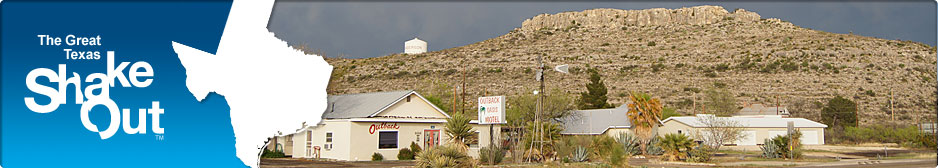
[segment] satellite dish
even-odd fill
[[[560,65],[555,67],[554,70],[555,70],[562,73],[569,73],[569,65],[565,64],[564,65]]]

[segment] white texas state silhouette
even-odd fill
[[[201,102],[211,91],[226,97],[230,110],[231,122],[236,140],[236,155],[245,164],[252,167],[258,167],[260,151],[268,137],[275,136],[278,132],[293,132],[301,127],[302,123],[318,123],[326,106],[326,91],[332,68],[321,56],[306,54],[289,46],[286,42],[276,38],[266,27],[274,4],[274,0],[252,1],[241,1],[235,0],[232,5],[216,54],[209,53],[175,42],[171,43],[186,71],[186,87]]]

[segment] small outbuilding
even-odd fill
[[[757,116],[744,116],[722,117],[715,118],[722,120],[731,121],[739,124],[743,129],[744,138],[725,145],[759,145],[763,144],[765,139],[772,138],[779,135],[783,135],[787,134],[788,122],[793,122],[793,126],[802,133],[801,140],[802,144],[811,145],[817,145],[824,144],[824,129],[827,125],[806,119],[802,118],[787,118],[777,115],[761,115]],[[715,117],[711,114],[699,114],[696,116],[689,116],[669,117],[663,121],[663,126],[659,127],[658,134],[678,133],[688,135],[692,137],[703,132],[705,128],[708,128],[708,124],[704,124],[701,117]]]

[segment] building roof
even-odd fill
[[[735,114],[739,116],[758,115],[789,115],[789,112],[786,107],[774,107],[776,106],[767,107],[761,104],[752,104],[752,105],[745,107]]]
[[[577,110],[572,111],[570,115],[561,119],[564,129],[560,134],[587,135],[592,135],[603,134],[610,128],[630,128],[632,124],[627,115],[628,108],[624,105],[617,108],[607,109]]]
[[[827,125],[803,118],[784,118],[780,116],[735,116],[731,117],[718,117],[718,118],[731,120],[737,122],[744,127],[759,128],[787,128],[787,121],[793,121],[796,128],[826,128]],[[706,127],[706,125],[699,121],[697,116],[681,116],[677,117],[670,117],[662,122],[676,121],[692,127]],[[700,114],[699,116],[703,116],[708,114]]]
[[[416,94],[421,100],[427,101],[416,92],[412,90],[403,90],[401,91],[375,92],[369,93],[350,94],[340,95],[332,95],[328,96],[328,106],[322,116],[323,119],[338,119],[361,118],[365,118],[372,117],[387,108],[393,105],[402,99],[412,94]],[[432,106],[437,110],[446,115],[442,110],[435,106]]]

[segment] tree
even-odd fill
[[[643,155],[647,153],[647,144],[653,135],[654,136],[653,131],[660,123],[662,108],[660,101],[656,98],[651,98],[650,95],[642,93],[631,93],[630,96],[631,102],[628,106],[629,110],[627,114],[635,129],[635,133],[642,141],[641,147]]]
[[[417,90],[421,93],[423,97],[436,106],[448,114],[452,115],[455,109],[451,109],[453,101],[453,88],[442,81],[432,80],[425,80]]]
[[[586,86],[587,91],[580,94],[578,105],[581,109],[591,109],[608,108],[613,106],[607,103],[607,89],[598,71],[594,68],[589,68],[588,71],[590,75],[589,82]]]
[[[523,126],[529,122],[534,121],[534,115],[537,105],[536,103],[537,99],[537,95],[526,94],[521,95],[508,98],[508,103],[506,111],[506,117],[509,125],[517,127]],[[544,95],[544,108],[539,117],[543,120],[552,120],[556,122],[562,121],[560,119],[569,115],[574,107],[572,98],[560,91],[555,90],[548,94]]]
[[[695,139],[702,140],[704,144],[708,145],[710,149],[717,150],[724,144],[728,142],[734,142],[747,136],[748,135],[742,134],[743,129],[741,124],[738,121],[730,120],[724,117],[717,117],[713,115],[701,115],[696,118],[705,127],[697,130],[694,136]]]
[[[857,126],[856,103],[850,100],[844,98],[840,96],[836,96],[828,101],[827,105],[821,109],[823,123],[833,127],[853,126]]]
[[[450,140],[454,143],[460,144],[464,146],[466,145],[468,140],[475,136],[475,132],[469,124],[471,119],[461,113],[455,113],[449,118],[445,124],[445,133],[451,138]]]
[[[739,109],[736,105],[736,101],[735,97],[732,92],[727,89],[723,88],[711,88],[705,91],[706,95],[705,99],[707,100],[706,103],[707,107],[706,108],[708,113],[717,115],[718,116],[729,116],[739,111]]]
[[[659,141],[658,144],[665,152],[663,156],[670,161],[675,161],[683,159],[687,156],[686,152],[690,150],[696,146],[692,139],[688,137],[683,134],[675,134],[669,133],[664,136],[664,138]]]

